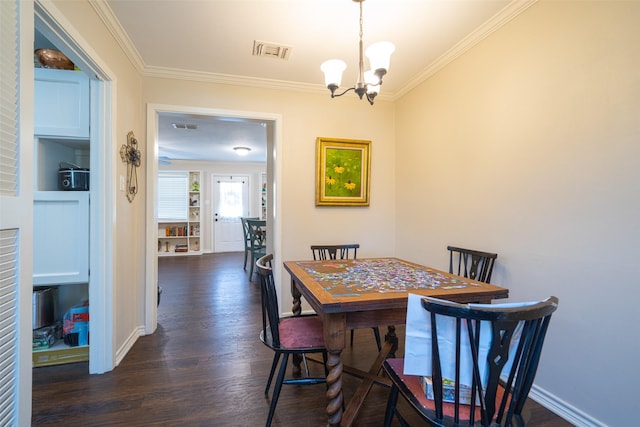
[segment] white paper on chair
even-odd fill
[[[431,376],[431,324],[430,313],[422,307],[421,302],[423,296],[409,293],[407,306],[405,352],[404,373],[410,375]],[[455,368],[456,350],[455,346],[456,322],[455,318],[437,315],[438,339],[442,372],[443,377],[449,379],[455,379]],[[470,386],[472,382],[472,360],[468,334],[464,333],[461,336],[461,384]],[[482,321],[481,326],[481,336],[478,361],[486,361],[491,341],[491,323]],[[522,330],[522,325],[519,325],[512,338],[509,354],[509,359],[503,372],[508,371],[512,363],[517,343]],[[491,307],[520,307],[537,303],[535,302],[494,304]],[[480,363],[479,369],[482,383],[486,383],[487,368],[486,363]],[[464,319],[462,324],[463,332],[467,328]],[[483,308],[481,304],[469,304],[478,308]]]
[[[407,308],[406,331],[404,373],[408,375],[432,376],[431,356],[431,326],[430,313],[423,308],[421,304],[422,295],[409,294]],[[456,318],[437,315],[438,339],[442,372],[442,377],[450,379],[455,379],[455,369],[456,351],[455,347],[456,327]],[[470,386],[472,382],[472,361],[469,342],[467,334],[463,333],[461,337],[461,384]],[[490,325],[483,322],[481,326],[481,340],[479,350],[479,360],[486,360],[490,343]],[[480,374],[484,384],[486,376],[486,368],[484,363],[480,365]],[[463,321],[462,327],[466,332],[466,326]]]

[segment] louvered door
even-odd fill
[[[29,58],[25,54],[32,49],[33,42],[32,37],[24,37],[25,32],[33,33],[33,3],[16,0],[0,0],[0,85],[0,426],[29,425],[31,402],[31,333],[30,328],[32,283],[26,269],[30,267],[32,202],[32,181],[29,177],[30,168],[21,169],[21,165],[30,163],[33,157],[32,150],[27,150],[29,141],[34,141],[31,121],[33,105],[30,95],[21,100],[21,94],[25,87],[31,96],[33,83],[33,57]]]

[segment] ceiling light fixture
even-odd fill
[[[241,156],[246,156],[251,150],[250,148],[246,147],[239,146],[233,148],[236,153]]]
[[[373,105],[374,99],[379,92],[383,77],[389,69],[390,57],[396,48],[391,42],[379,42],[368,47],[365,53],[369,60],[372,69],[364,73],[363,46],[363,8],[362,3],[366,0],[354,0],[352,1],[360,3],[359,38],[359,72],[357,81],[355,85],[338,94],[335,93],[341,83],[343,71],[346,69],[346,64],[343,60],[333,59],[326,61],[320,66],[325,76],[325,83],[327,87],[331,92],[332,98],[344,95],[347,91],[354,90],[361,100],[365,95],[369,103]]]

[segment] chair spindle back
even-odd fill
[[[344,244],[342,245],[311,245],[311,248],[314,260],[323,260],[346,259],[357,259],[357,249],[361,246],[358,244]]]
[[[491,253],[451,246],[448,246],[447,249],[450,253],[449,273],[456,274],[463,277],[487,283],[490,282],[495,261],[498,255],[495,253]]]

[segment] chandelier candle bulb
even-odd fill
[[[341,60],[336,59],[332,59],[324,62],[321,66],[321,69],[325,75],[325,83],[327,87],[331,89],[333,85],[336,89],[341,85],[342,75],[347,66],[345,62]]]
[[[389,68],[391,55],[395,50],[395,46],[389,42],[378,42],[368,47],[365,54],[369,60],[371,68],[376,74],[381,73],[383,74],[377,77],[381,79],[384,74],[386,74]]]

